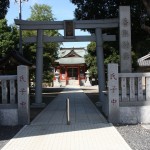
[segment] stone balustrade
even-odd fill
[[[17,67],[17,75],[0,75],[0,88],[2,95],[1,93],[0,102],[0,125],[18,125],[18,124],[22,125],[29,124],[30,120],[29,99],[29,70],[27,66],[24,66],[22,65]]]
[[[108,86],[107,84],[108,90],[108,101],[107,106],[108,110],[107,114],[110,122],[115,123],[142,123],[140,122],[146,123],[150,123],[150,119],[149,115],[145,115],[150,113],[150,73],[118,73],[118,64],[108,64]]]

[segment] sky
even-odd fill
[[[76,7],[75,5],[70,2],[70,0],[28,0],[28,2],[23,2],[22,5],[22,20],[25,20],[30,17],[31,13],[30,7],[32,7],[35,3],[40,4],[44,4],[49,5],[52,9],[53,17],[56,18],[57,21],[70,20],[74,19],[74,11]],[[16,0],[10,0],[10,9],[9,7],[8,12],[6,18],[8,22],[9,26],[11,24],[14,24],[14,19],[18,19],[19,17],[19,4],[14,1]],[[60,46],[63,47],[67,48],[70,47],[85,47],[90,43],[88,42],[65,42]],[[76,31],[76,35],[89,35],[89,33],[78,30]],[[63,31],[60,31],[61,34],[63,34]]]

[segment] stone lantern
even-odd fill
[[[54,87],[60,87],[60,84],[58,78],[59,80],[59,77],[60,73],[56,70],[55,74],[55,78],[56,80],[54,82]]]
[[[85,86],[91,86],[90,80],[89,79],[90,75],[88,74],[90,74],[88,70],[85,72],[86,76]]]

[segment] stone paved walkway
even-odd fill
[[[83,92],[79,87],[70,87],[68,86],[65,90],[58,95],[29,125],[24,126],[18,133],[2,150],[131,150],[131,149],[112,124],[108,123],[103,116],[96,108],[86,95]],[[71,125],[66,125],[66,105],[65,101],[68,96],[70,100],[70,111]]]

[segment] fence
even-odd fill
[[[0,125],[15,125],[20,124],[22,125],[27,124],[30,122],[29,100],[29,76],[28,67],[22,65],[17,67],[17,75],[3,75],[5,76],[0,75],[1,93],[0,102]]]
[[[149,106],[150,104],[150,73],[118,73],[118,64],[109,64],[108,67],[108,118],[110,122],[116,123],[125,122],[129,121],[129,117],[130,118],[130,122],[137,122],[141,121],[141,118],[145,118],[145,116],[141,116],[143,110],[139,107],[145,106]],[[146,110],[147,108],[145,107],[144,113],[149,111],[150,109]],[[131,117],[134,117],[134,120],[131,121]],[[149,120],[150,122],[150,118],[146,118],[148,122]],[[134,114],[135,116],[132,115]]]
[[[2,92],[1,99],[1,104],[16,104],[17,101],[16,96],[16,89],[17,91],[16,86],[17,75],[8,75],[6,76],[0,76],[1,86],[1,94]]]

